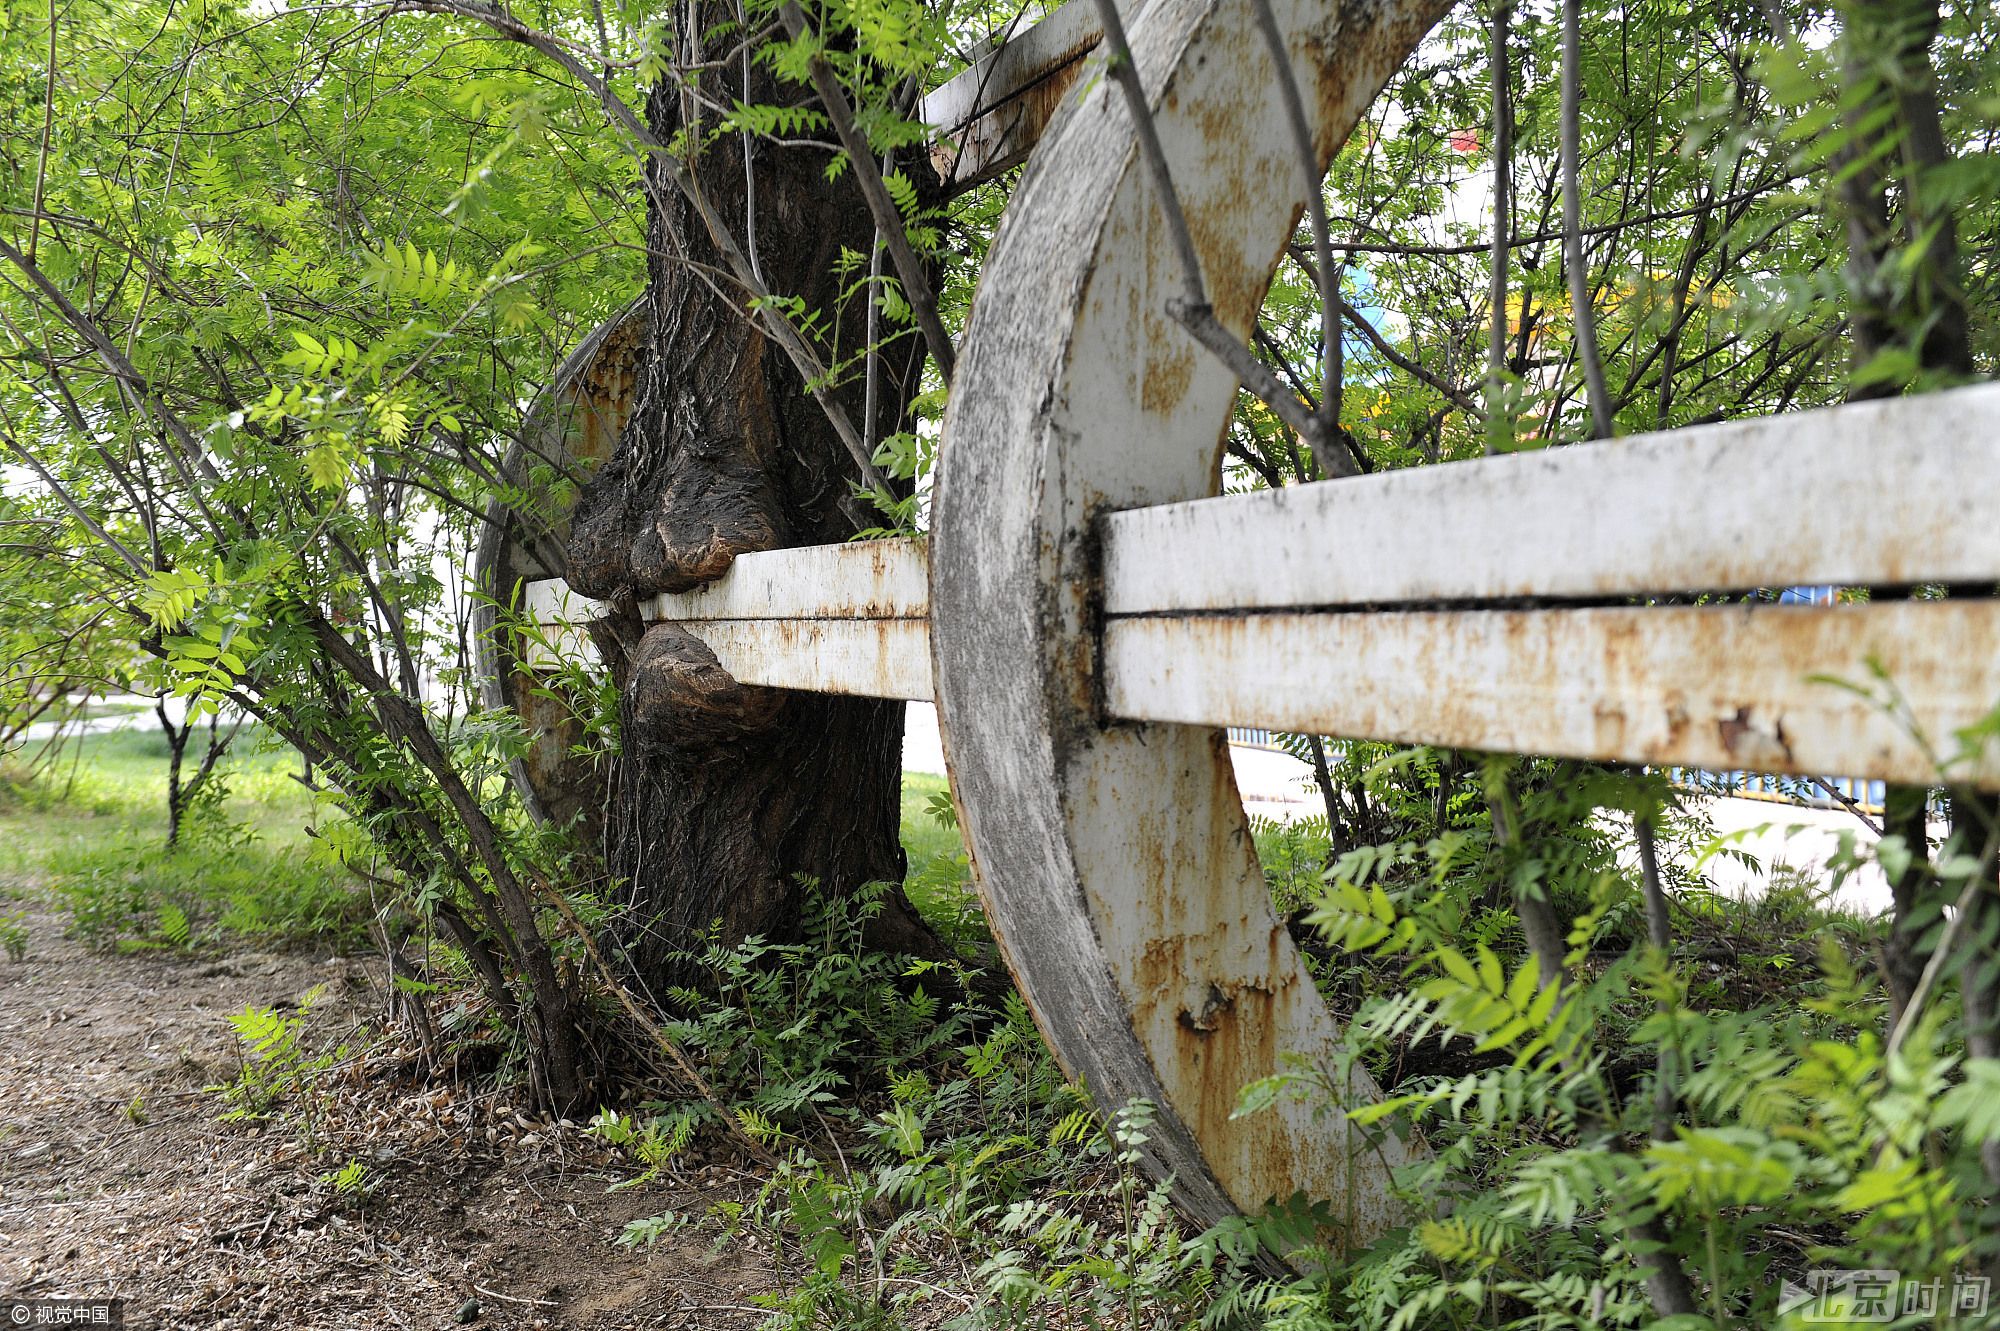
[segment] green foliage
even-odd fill
[[[678,1042],[703,1063],[732,1116],[779,1155],[779,1165],[750,1203],[722,1205],[706,1218],[671,1212],[628,1226],[618,1242],[637,1246],[684,1228],[712,1227],[718,1246],[751,1232],[808,1257],[809,1272],[783,1294],[759,1298],[785,1326],[869,1321],[899,1309],[915,1310],[934,1290],[918,1252],[940,1242],[978,1253],[1022,1242],[1002,1225],[1012,1207],[1074,1187],[1077,1208],[1129,1203],[1143,1250],[1180,1242],[1162,1191],[1142,1187],[1128,1158],[1117,1186],[1100,1180],[1108,1155],[1107,1141],[1083,1095],[1067,1084],[1043,1045],[1024,1003],[1010,993],[997,1011],[971,997],[970,977],[860,953],[857,934],[879,902],[870,894],[829,904],[813,923],[819,939],[800,949],[775,949],[752,940],[732,952],[708,951],[715,996],[679,995],[696,1013],[673,1028]],[[651,1180],[712,1114],[706,1103],[645,1105],[646,1119],[602,1111],[592,1123],[595,1136],[631,1150],[648,1169],[624,1187]],[[954,997],[944,1004],[924,994],[925,981],[939,982]],[[1079,1288],[1100,1276],[1095,1267],[1066,1278]]]
[[[316,986],[300,998],[295,1015],[251,1005],[228,1017],[239,1047],[240,1072],[233,1081],[204,1089],[219,1092],[229,1108],[219,1116],[225,1121],[262,1121],[276,1116],[292,1124],[302,1150],[313,1154],[321,1149],[320,1134],[330,1094],[321,1084],[326,1072],[350,1053],[346,1045],[311,1050],[305,1039],[307,1013],[323,994],[325,986]],[[361,1186],[366,1170],[351,1163],[333,1178],[339,1192],[365,1202],[367,1189]]]
[[[667,1212],[660,1215],[644,1218],[627,1223],[615,1241],[619,1246],[628,1247],[651,1246],[664,1236],[693,1223],[687,1216],[672,1212]]]
[[[227,1119],[263,1118],[296,1083],[301,1071],[301,1018],[289,1017],[274,1009],[248,1005],[240,1012],[228,1017],[242,1053],[241,1071],[236,1081],[219,1088],[227,1101],[235,1107],[223,1117]]]
[[[704,1103],[684,1105],[649,1104],[646,1108],[666,1111],[641,1123],[614,1110],[603,1110],[590,1121],[590,1132],[599,1140],[609,1145],[628,1147],[647,1168],[643,1173],[613,1186],[613,1190],[644,1185],[656,1178],[663,1167],[687,1150],[700,1126],[710,1117],[711,1106]],[[647,1233],[645,1241],[650,1244],[662,1230]]]
[[[428,17],[254,12],[226,3],[187,10],[97,9],[6,48],[17,75],[4,133],[26,169],[4,185],[28,229],[13,234],[0,414],[10,461],[27,460],[38,481],[6,495],[11,545],[0,557],[8,649],[34,669],[0,676],[0,748],[12,748],[15,722],[86,683],[180,695],[197,715],[249,710],[281,729],[336,819],[318,877],[335,881],[340,864],[369,873],[390,902],[429,913],[492,892],[510,899],[508,919],[533,920],[521,879],[570,882],[580,848],[532,828],[495,773],[521,738],[479,711],[465,602],[439,573],[468,565],[493,477],[529,403],[579,334],[629,302],[644,277],[643,201],[633,159],[601,129],[599,100],[537,79],[509,52]],[[199,940],[216,896],[238,926],[283,929],[316,904],[274,892],[183,894],[138,881],[154,869],[135,863],[65,877],[81,931],[102,943],[137,932],[178,947]],[[503,954],[547,960],[552,945],[529,935],[495,942]],[[203,781],[191,812],[198,822],[220,813],[226,793]],[[553,1003],[552,966],[530,964],[529,1000]],[[521,495],[526,512],[580,476]],[[53,42],[60,78],[39,75]]]
[[[850,900],[832,901],[815,891],[803,891],[805,942],[776,946],[754,936],[731,949],[713,941],[699,958],[711,977],[703,991],[678,992],[672,997],[689,1015],[668,1024],[668,1033],[684,1047],[700,1052],[705,1074],[718,1092],[783,1132],[794,1131],[815,1116],[838,1111],[845,1093],[947,1051],[969,1032],[975,1013],[965,1008],[950,1010],[924,986],[964,989],[968,975],[867,950],[861,940],[867,922],[881,911],[884,887],[869,884]]]
[[[175,850],[126,844],[96,845],[58,851],[46,861],[47,882],[69,912],[73,932],[89,946],[102,949],[167,945],[183,950],[233,934],[279,940],[360,941],[367,901],[339,874],[288,849],[255,843],[198,840]]]
[[[1250,824],[1259,860],[1274,902],[1286,915],[1316,897],[1331,847],[1326,816],[1315,814],[1284,823],[1252,814]]]
[[[1059,1311],[1098,1326],[1117,1321],[1131,1327],[1177,1327],[1200,1318],[1211,1293],[1218,1256],[1227,1244],[1228,1229],[1195,1242],[1185,1239],[1170,1201],[1171,1179],[1148,1184],[1142,1173],[1143,1150],[1157,1111],[1149,1101],[1135,1100],[1124,1106],[1104,1133],[1117,1174],[1103,1193],[1116,1203],[1109,1216],[1093,1215],[1072,1201],[1024,1200],[1011,1204],[1000,1219],[999,1232],[1013,1244],[985,1259],[976,1274],[990,1304],[981,1322],[1012,1326],[1031,1324]],[[1234,1245],[1239,1257],[1254,1251],[1254,1246]]]
[[[5,916],[0,916],[0,946],[4,946],[10,961],[17,963],[24,960],[28,952],[29,936],[24,924],[25,912],[18,911]]]
[[[368,1165],[357,1159],[352,1159],[340,1169],[322,1174],[319,1179],[321,1185],[329,1187],[337,1198],[357,1206],[365,1206],[371,1201],[379,1180],[371,1179]]]
[[[1736,1011],[1722,993],[1697,1001],[1690,963],[1648,947],[1642,936],[1614,949],[1633,868],[1606,855],[1602,809],[1661,810],[1658,784],[1561,764],[1538,772],[1488,768],[1522,810],[1518,842],[1501,845],[1470,820],[1445,837],[1358,847],[1339,859],[1312,919],[1333,947],[1395,960],[1396,976],[1363,1001],[1342,1049],[1326,1060],[1300,1060],[1243,1093],[1241,1113],[1257,1113],[1288,1097],[1341,1104],[1353,1064],[1433,1039],[1504,1060],[1499,1066],[1409,1078],[1380,1104],[1347,1112],[1362,1132],[1422,1130],[1436,1155],[1400,1171],[1396,1186],[1419,1222],[1360,1254],[1323,1239],[1289,1248],[1295,1281],[1247,1280],[1220,1295],[1209,1313],[1279,1326],[1394,1328],[1583,1325],[1682,1326],[1655,1316],[1632,1255],[1637,1224],[1652,1218],[1694,1286],[1707,1326],[1782,1326],[1779,1277],[1801,1282],[1807,1267],[1885,1269],[1945,1286],[1988,1251],[1982,1147],[2000,1124],[1987,1107],[2000,1072],[1959,1050],[1950,1007],[1930,1009],[1892,1057],[1884,1044],[1884,999],[1860,964],[1867,942],[1851,923],[1806,907],[1780,917],[1816,964],[1768,971],[1783,1000]],[[1517,935],[1488,929],[1472,895],[1493,884],[1548,893],[1569,931],[1566,981],[1544,988]],[[1948,847],[1937,856],[1938,890],[1955,896],[1967,873]],[[1656,1132],[1656,1088],[1665,1077],[1679,1109],[1668,1133]],[[1907,850],[1891,845],[1881,855],[1907,864]],[[1687,918],[1700,919],[1703,898],[1690,896]]]

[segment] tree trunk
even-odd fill
[[[186,718],[184,726],[176,727],[170,719],[165,704],[167,695],[163,694],[156,699],[156,713],[166,738],[169,750],[169,762],[166,799],[168,822],[167,849],[175,849],[178,844],[185,807],[181,781],[181,774],[186,744],[193,728],[193,717]]]
[[[644,624],[638,605],[657,593],[684,590],[718,579],[741,552],[846,541],[869,516],[849,498],[856,467],[783,354],[749,323],[703,223],[677,193],[658,187],[651,194],[647,346],[641,349],[634,407],[610,461],[583,489],[573,515],[567,553],[570,585],[615,607],[592,631],[620,689],[623,754],[608,783],[607,860],[629,910],[613,930],[652,995],[701,980],[693,956],[712,927],[726,944],[754,934],[778,941],[796,937],[807,880],[840,895],[874,880],[900,884],[907,864],[899,839],[902,703],[740,686],[703,644],[673,624]],[[875,229],[849,168],[828,181],[826,153],[754,145],[754,257],[773,292],[800,298],[845,357],[863,345],[866,311],[858,297],[840,306],[842,290],[864,272]],[[749,212],[741,144],[726,140],[710,146],[694,169],[728,226],[740,238]],[[884,433],[901,425],[923,364],[920,344],[908,335],[889,346],[879,388]],[[897,886],[869,931],[871,945],[936,954],[938,943]],[[666,140],[684,128],[685,99],[671,82],[656,91],[647,109],[652,128]],[[804,89],[775,85],[760,68],[752,92],[757,102],[804,101]],[[724,106],[742,97],[742,88],[712,69],[708,93]],[[864,386],[857,380],[836,391],[851,417],[860,418]],[[733,20],[733,9],[709,4],[697,12],[707,30]],[[843,249],[860,257],[856,272],[840,270]]]
[[[1899,340],[1907,342],[1922,368],[1961,377],[1973,374],[1967,298],[1958,270],[1955,218],[1950,205],[1933,215],[1924,206],[1923,176],[1949,163],[1929,50],[1942,22],[1938,0],[1850,0],[1840,8],[1847,50],[1846,95],[1853,106],[1847,122],[1855,141],[1837,159],[1844,175],[1839,189],[1846,204],[1854,370]],[[1897,244],[1923,245],[1923,257],[1898,287],[1881,272]],[[1886,187],[1897,163],[1884,149],[1887,134],[1901,129],[1901,217],[1892,216]],[[1849,391],[1854,400],[1898,395],[1908,383],[1907,373],[1874,379]],[[1893,110],[1892,126],[1869,128],[1877,114]],[[1884,63],[1893,65],[1893,76],[1883,74]]]
[[[1903,837],[1911,857],[1907,867],[1890,882],[1893,903],[1891,929],[1884,945],[1884,965],[1891,1002],[1890,1025],[1892,1029],[1913,997],[1928,957],[1918,949],[1924,926],[1935,918],[1935,902],[1928,920],[1919,916],[1925,897],[1938,897],[1929,865],[1928,816],[1929,788],[1891,783],[1885,786],[1884,833]]]

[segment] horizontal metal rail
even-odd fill
[[[921,544],[905,541],[874,541],[750,553],[739,556],[723,579],[695,591],[657,596],[643,607],[648,620],[675,622],[708,645],[724,668],[743,683],[816,692],[927,701],[933,698],[929,647],[927,566]],[[593,652],[581,627],[606,607],[576,595],[557,579],[528,584],[525,611],[562,653]],[[538,647],[524,654],[537,667],[557,665],[553,653]]]
[[[1110,615],[1525,598],[1571,598],[1820,584],[1863,586],[2000,579],[2000,525],[1989,509],[2000,488],[2000,383],[1923,396],[1873,402],[1114,513],[1103,519],[1105,612]]]
[[[1926,785],[1941,779],[1936,764],[1911,732],[1922,733],[1946,760],[1956,753],[1955,735],[2000,705],[2000,600],[1967,600],[1821,608],[1764,606],[1147,617],[1113,621],[1104,634],[1105,708],[1119,718],[1281,730],[1501,752],[1524,752],[1629,763],[1808,774],[1838,772]],[[1980,760],[1950,767],[1950,778],[2000,787],[2000,749],[1990,745]],[[1875,670],[1900,693],[1905,713],[1854,691],[1881,688]]]
[[[908,540],[875,540],[834,545],[756,552],[737,556],[725,578],[693,591],[657,596],[650,604],[650,618],[679,621],[797,619],[926,619],[929,607],[928,566],[922,545]]]
[[[1946,393],[1110,514],[1103,521],[1106,617],[1097,663],[1108,718],[1275,730],[1645,764],[1928,782],[1953,778],[2000,786],[2000,745],[1959,762],[1956,735],[2000,705],[2000,599],[1974,598],[1847,605],[1689,605],[1520,608],[1518,598],[1585,598],[1794,584],[2000,581],[2000,527],[1977,511],[2000,484],[2000,384]],[[745,684],[926,701],[933,698],[925,550],[919,542],[877,541],[746,554],[714,585],[652,600],[648,617],[681,623]],[[598,610],[548,581],[529,587],[530,615],[546,624],[576,626]]]

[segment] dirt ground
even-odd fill
[[[608,1193],[635,1165],[491,1088],[421,1086],[390,1050],[337,1066],[325,1076],[332,1096],[319,1154],[302,1150],[295,1124],[220,1121],[224,1099],[199,1088],[233,1078],[240,1058],[227,1015],[249,1004],[293,1009],[314,986],[325,986],[306,1017],[317,1037],[336,1041],[382,1013],[386,979],[378,959],[261,953],[192,957],[160,951],[96,956],[63,936],[60,918],[34,912],[27,959],[0,965],[0,1294],[21,1297],[123,1297],[132,1328],[369,1327],[750,1328],[769,1315],[751,1299],[787,1287],[785,1264],[741,1241],[714,1253],[716,1230],[679,1231],[635,1251],[612,1243],[628,1221],[669,1211],[705,1216],[716,1201],[747,1199],[757,1182],[726,1159],[688,1158],[648,1185]],[[364,1206],[337,1192],[324,1176],[358,1158],[375,1188]]]

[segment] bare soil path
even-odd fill
[[[314,986],[325,986],[305,1017],[314,1039],[336,1042],[382,1012],[385,980],[378,960],[297,953],[190,956],[159,951],[99,956],[64,937],[62,917],[31,910],[28,958],[0,965],[0,1294],[23,1297],[124,1297],[128,1327],[441,1328],[754,1328],[767,1314],[750,1300],[788,1284],[782,1264],[739,1242],[714,1255],[714,1230],[670,1233],[648,1250],[613,1245],[627,1221],[668,1211],[705,1215],[716,1201],[747,1199],[757,1182],[726,1159],[687,1158],[651,1185],[613,1193],[607,1187],[634,1172],[630,1162],[489,1086],[420,1084],[393,1050],[347,1060],[322,1078],[326,1115],[312,1151],[301,1142],[297,1122],[222,1122],[225,1101],[207,1087],[234,1077],[240,1056],[227,1016],[248,1004],[294,1010]],[[358,1159],[375,1187],[365,1205],[337,1192],[326,1176]]]

